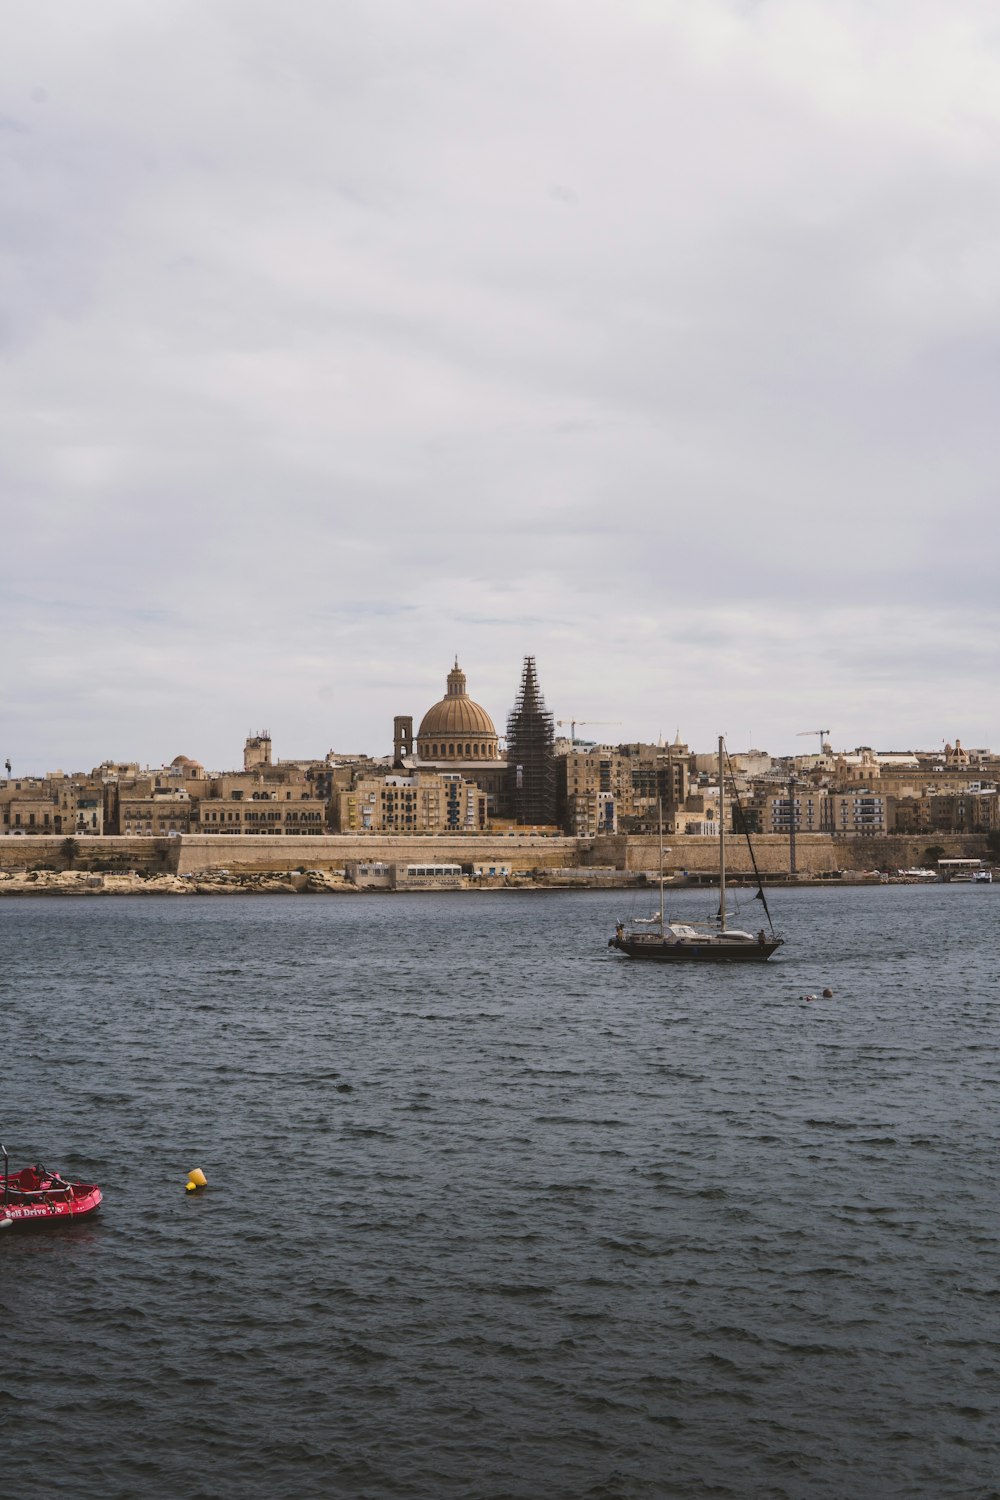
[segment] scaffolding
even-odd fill
[[[507,792],[511,818],[520,825],[550,825],[556,822],[557,798],[553,716],[546,708],[538,683],[534,656],[525,656],[519,692],[507,722]]]

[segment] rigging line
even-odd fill
[[[743,832],[746,839],[758,888],[755,899],[761,900],[773,936],[774,934],[773,922],[764,892],[761,878],[740,797],[736,784],[735,777],[728,750],[728,746],[723,746],[730,776],[732,793],[739,813]]]

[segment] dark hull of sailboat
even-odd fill
[[[692,940],[667,941],[658,937],[652,938],[645,936],[634,938],[627,936],[610,939],[609,945],[631,958],[659,962],[731,963],[764,962],[782,945],[783,939],[771,939],[764,942],[742,943],[729,941],[709,935],[702,941]]]

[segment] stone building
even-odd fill
[[[58,809],[50,789],[43,778],[21,777],[0,783],[0,812],[3,833],[21,835],[61,832],[61,817],[57,826]]]
[[[239,797],[207,797],[199,802],[197,831],[204,834],[221,834],[233,836],[323,835],[326,831],[327,804],[304,795],[297,800],[285,800],[270,792],[253,793],[246,801]]]
[[[969,790],[963,793],[932,795],[928,800],[931,806],[931,826],[937,832],[960,835],[967,834],[993,833],[1000,827],[1000,808],[997,791],[995,787],[976,791]]]
[[[827,823],[824,831],[842,835],[875,837],[885,835],[888,823],[886,797],[862,786],[848,793],[831,792],[827,798]]]
[[[202,763],[178,754],[168,766],[140,771],[137,765],[115,765],[107,762],[99,768],[102,781],[107,831],[111,833],[154,836],[191,831],[195,824],[199,799],[209,789],[206,774]]]
[[[891,796],[887,798],[887,813],[890,833],[912,836],[931,832],[933,815],[932,798],[907,795],[902,797]]]
[[[459,772],[463,779],[474,783],[486,794],[490,818],[504,811],[504,779],[506,762],[493,721],[485,709],[469,697],[466,677],[456,658],[452,670],[448,673],[445,696],[426,711],[414,737],[412,716],[400,715],[394,718],[394,765],[397,770]]]
[[[272,741],[270,731],[265,729],[249,736],[245,742],[244,753],[244,769],[250,771],[272,766]]]
[[[865,787],[858,787],[848,792],[833,792],[802,783],[781,792],[765,796],[760,803],[762,833],[788,834],[793,828],[796,833],[826,833],[845,836],[882,836],[888,831],[888,809],[886,797]]]
[[[190,832],[197,805],[184,788],[164,788],[152,791],[148,796],[138,795],[128,789],[119,794],[118,811],[118,830],[122,835],[163,836]]]
[[[351,789],[334,795],[335,825],[340,832],[369,832],[377,834],[438,834],[477,833],[486,830],[489,820],[487,795],[475,782],[465,779],[460,772],[419,769],[407,775],[359,778]]]
[[[3,833],[24,834],[100,835],[106,831],[105,808],[102,780],[95,774],[68,774],[57,772],[43,778],[13,778],[0,783],[0,829]]]
[[[638,742],[612,747],[606,745],[571,750],[556,761],[560,823],[566,832],[579,838],[606,833],[656,833],[661,813],[664,833],[680,831],[677,821],[688,800],[688,750],[678,741],[671,747]]]
[[[261,765],[257,769],[211,777],[205,795],[198,800],[197,831],[202,833],[250,836],[301,835],[322,835],[327,829],[327,801],[315,793],[312,778],[295,764]]]

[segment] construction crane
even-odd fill
[[[623,721],[585,721],[573,719],[571,720],[557,720],[556,723],[559,728],[569,724],[571,728],[571,745],[576,744],[576,728],[578,724],[583,725],[600,725],[604,726],[619,725]]]
[[[822,754],[829,748],[828,743],[828,738],[831,732],[831,729],[815,729],[811,731],[798,732],[797,737],[818,735],[820,740],[820,754]]]

